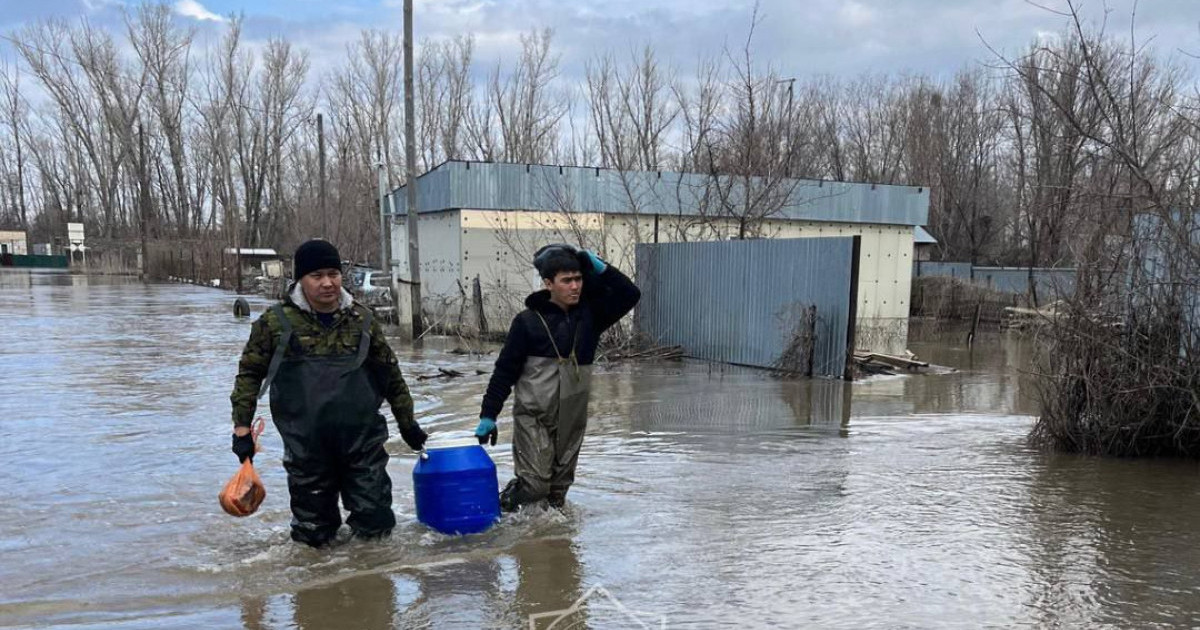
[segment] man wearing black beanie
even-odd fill
[[[371,310],[355,301],[342,286],[340,254],[328,241],[313,239],[301,245],[294,254],[294,281],[283,300],[265,312],[254,324],[239,363],[232,399],[234,428],[233,450],[241,462],[254,456],[254,442],[249,429],[259,398],[270,388],[270,406],[275,425],[283,438],[292,512],[292,539],[319,548],[332,540],[341,524],[338,496],[350,514],[347,523],[356,536],[369,538],[387,535],[395,525],[385,443],[389,434],[385,418],[378,411],[385,399],[390,405],[404,440],[413,450],[421,450],[427,437],[413,417],[413,403],[396,358]]]

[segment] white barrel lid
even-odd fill
[[[465,437],[460,437],[452,434],[448,435],[431,436],[424,446],[424,450],[435,450],[466,447],[478,445],[478,439],[472,434]]]

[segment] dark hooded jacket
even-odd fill
[[[481,417],[497,418],[523,370],[527,357],[568,358],[573,348],[579,365],[593,364],[600,336],[631,310],[640,299],[640,291],[631,280],[612,265],[608,265],[604,273],[586,275],[580,302],[566,311],[551,302],[549,290],[536,291],[525,299],[526,309],[514,317],[483,400]]]

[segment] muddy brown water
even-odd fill
[[[1030,341],[994,332],[967,350],[961,333],[914,332],[911,348],[922,357],[960,370],[950,375],[875,378],[863,383],[776,380],[758,372],[698,362],[624,364],[599,368],[580,473],[567,510],[510,516],[485,534],[457,539],[432,533],[414,520],[411,485],[412,457],[397,438],[389,444],[399,526],[391,539],[314,551],[291,543],[279,434],[269,427],[257,462],[270,493],[260,513],[234,520],[217,507],[216,492],[237,466],[229,447],[229,390],[250,321],[232,317],[232,295],[209,289],[56,273],[0,270],[0,478],[6,497],[0,508],[0,626],[94,628],[525,628],[534,627],[762,627],[874,628],[985,627],[1192,627],[1200,625],[1200,475],[1194,462],[1096,459],[1042,454],[1024,443],[1036,409],[1028,398]],[[452,342],[434,339],[418,349],[397,346],[407,375],[428,374],[443,366],[470,374],[462,379],[410,380],[423,424],[432,434],[453,435],[473,430],[491,357],[451,354]],[[494,456],[503,481],[511,472],[506,418]],[[268,302],[251,300],[256,317]]]

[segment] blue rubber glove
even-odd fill
[[[483,417],[480,422],[475,432],[475,435],[481,445],[488,443],[489,439],[492,446],[496,446],[498,435],[498,431],[496,423],[494,419]]]
[[[592,267],[596,275],[603,274],[607,268],[607,264],[594,252],[590,250],[581,250],[578,255],[582,264],[586,260]]]

